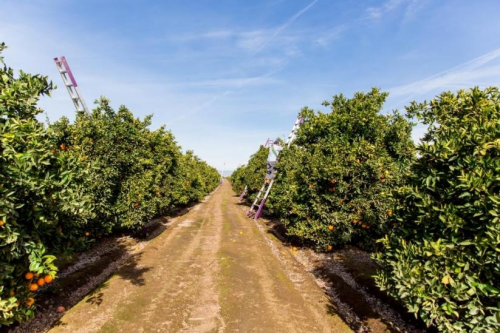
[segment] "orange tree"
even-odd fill
[[[233,188],[239,195],[243,190],[247,185],[247,200],[252,202],[263,184],[266,173],[267,158],[269,150],[265,146],[260,146],[257,152],[252,155],[248,161],[247,165],[238,167],[231,175],[230,179]]]
[[[403,117],[396,112],[386,115],[380,113],[387,95],[374,88],[368,93],[356,93],[351,100],[342,95],[336,95],[331,102],[323,102],[332,111],[328,113],[317,112],[305,107],[299,114],[306,119],[298,131],[296,140],[289,149],[283,150],[278,161],[278,172],[275,186],[267,204],[270,209],[282,219],[290,235],[298,236],[317,245],[321,249],[326,249],[330,246],[341,246],[349,242],[354,242],[372,248],[375,240],[386,233],[388,229],[387,219],[392,213],[392,201],[387,195],[392,189],[404,183],[406,170],[413,157],[413,144],[411,138],[411,124]]]
[[[496,88],[481,89],[475,88],[453,94],[447,91],[429,103],[413,103],[407,109],[409,115],[417,118],[429,126],[428,132],[417,148],[418,158],[413,166],[409,183],[395,191],[393,198],[397,204],[389,223],[395,227],[381,241],[385,250],[376,256],[383,269],[377,277],[377,284],[404,303],[410,311],[430,325],[435,325],[440,331],[491,332],[500,330],[500,121],[500,91]]]
[[[151,116],[139,121],[124,105],[115,112],[105,98],[100,99],[91,114],[77,114],[74,124],[63,118],[47,128],[34,117],[43,111],[35,106],[40,95],[48,95],[53,88],[46,77],[22,73],[15,79],[13,70],[4,66],[0,71],[0,307],[0,326],[29,318],[34,314],[36,290],[46,282],[52,281],[56,274],[55,255],[67,254],[87,248],[101,237],[119,229],[139,229],[151,217],[164,213],[176,205],[184,205],[200,199],[218,185],[218,172],[190,152],[183,154],[171,133],[163,128],[153,131],[149,129]],[[1,43],[0,52],[6,47]]]
[[[166,212],[176,205],[184,205],[199,200],[217,186],[217,171],[198,158],[190,151],[184,154],[171,133],[162,127],[154,132],[147,127],[151,124],[151,115],[142,120],[138,119],[123,105],[116,112],[105,97],[101,97],[91,114],[80,113],[72,125],[64,118],[53,125],[59,135],[59,142],[69,147],[78,147],[84,154],[82,161],[93,166],[85,180],[84,187],[88,196],[92,198],[94,218],[86,226],[92,237],[99,237],[120,228],[137,229],[152,217]]]
[[[54,264],[54,252],[68,246],[70,243],[61,239],[62,233],[72,226],[85,223],[88,216],[89,203],[81,187],[81,181],[85,176],[86,166],[79,163],[81,152],[77,149],[71,154],[67,154],[66,147],[59,145],[55,133],[36,120],[35,116],[43,111],[36,107],[36,103],[41,95],[48,95],[53,88],[46,77],[27,74],[21,71],[17,79],[12,69],[4,65],[0,70],[0,256],[0,325],[32,316],[35,306],[32,296],[42,279],[49,281],[55,276],[57,270]],[[0,44],[0,52],[5,48],[5,44]]]

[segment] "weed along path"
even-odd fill
[[[322,291],[305,271],[301,270],[287,249],[269,234],[264,233],[253,220],[246,218],[228,182],[224,183],[205,200],[179,219],[169,228],[146,245],[140,253],[116,271],[110,279],[67,312],[50,332],[283,332],[346,332],[350,329],[339,317]]]

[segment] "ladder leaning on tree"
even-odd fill
[[[83,112],[88,114],[89,112],[81,93],[79,89],[76,81],[64,56],[62,56],[61,59],[57,58],[54,58],[55,63],[58,70],[62,78],[63,82],[67,89],[71,99],[74,104],[77,112]]]
[[[268,183],[265,181],[251,207],[247,214],[248,217],[254,217],[254,219],[258,219],[264,206],[266,201],[274,182],[274,178]],[[294,139],[299,128],[304,119],[302,117],[298,117],[290,133],[286,142],[288,148]],[[262,193],[265,193],[260,203],[256,212],[254,210],[255,207],[257,207],[257,203],[261,197]],[[279,158],[279,152],[277,156]],[[268,140],[266,144],[270,141]]]

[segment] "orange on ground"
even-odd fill
[[[51,283],[53,280],[52,276],[48,275],[47,274],[44,278],[45,283]]]
[[[29,286],[29,290],[32,291],[36,291],[38,289],[38,285],[36,284],[30,284]]]
[[[59,313],[65,312],[65,310],[66,310],[64,306],[59,306],[56,311]]]
[[[25,279],[29,280],[33,279],[34,275],[32,272],[27,272],[25,275]]]
[[[327,251],[332,251],[333,247],[332,245],[328,245],[327,247]]]
[[[242,235],[243,235],[243,232],[241,230],[239,234]]]

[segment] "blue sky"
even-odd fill
[[[500,0],[396,0],[374,1],[293,0],[145,1],[115,0],[1,0],[0,41],[5,41],[10,48],[4,54],[7,64],[13,68],[48,75],[59,87],[50,98],[44,98],[40,104],[52,121],[63,115],[73,117],[74,109],[53,63],[53,57],[66,55],[88,106],[101,95],[110,98],[113,106],[126,105],[138,116],[154,113],[153,129],[165,123],[173,132],[182,148],[191,150],[217,168],[233,169],[244,162],[268,137],[287,136],[302,106],[322,110],[321,102],[338,93],[349,95],[375,86],[391,93],[384,110],[403,109],[411,100],[424,101],[443,91],[476,86],[500,85]],[[418,139],[426,129],[419,126],[414,130],[414,140]]]

